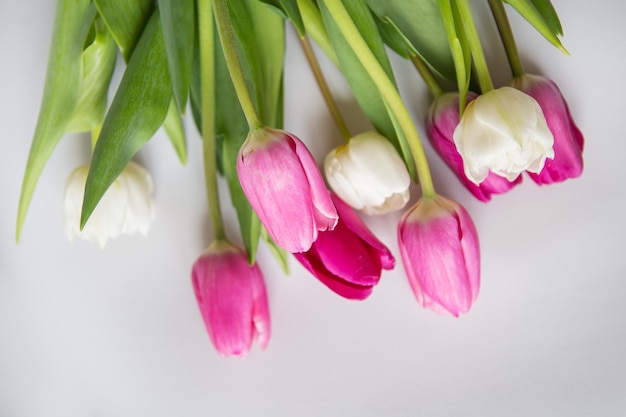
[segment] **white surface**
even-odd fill
[[[385,275],[369,301],[349,303],[330,292],[292,260],[292,276],[285,277],[264,247],[259,254],[268,287],[274,331],[266,352],[256,347],[246,359],[220,358],[212,348],[197,309],[190,282],[190,267],[209,240],[199,141],[194,128],[189,122],[189,166],[181,167],[162,132],[138,156],[153,174],[156,186],[157,218],[147,239],[128,236],[109,243],[104,251],[84,241],[68,243],[60,226],[62,193],[69,171],[88,160],[87,138],[68,135],[55,151],[37,187],[18,247],[13,238],[19,188],[41,98],[54,5],[48,0],[0,3],[1,78],[0,229],[0,417],[149,416],[467,416],[617,416],[626,414],[626,283],[624,173],[624,69],[625,9],[624,2],[554,1],[565,28],[564,42],[572,57],[563,56],[516,16],[511,17],[527,69],[552,77],[559,84],[586,139],[585,172],[579,180],[540,188],[530,181],[485,206],[463,189],[435,155],[430,159],[438,191],[463,203],[476,221],[482,244],[482,291],[471,313],[459,319],[438,316],[417,306],[401,267]],[[290,30],[286,74],[286,128],[302,137],[319,161],[339,139]],[[420,131],[428,100],[422,82],[408,64],[393,56],[394,67]],[[497,84],[505,83],[510,75],[487,19],[482,26],[491,39],[489,57]],[[398,215],[365,219],[397,255],[394,239]],[[340,75],[324,62],[344,111],[359,115]],[[234,238],[235,215],[224,198],[227,222]],[[355,133],[367,127],[357,115],[349,120]]]

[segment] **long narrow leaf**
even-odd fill
[[[437,0],[408,1],[404,0],[365,0],[374,13],[383,22],[390,22],[396,27],[425,61],[440,74],[449,80],[454,80],[454,63],[447,44],[446,32],[437,5]],[[402,55],[403,50],[397,50],[394,43],[389,45]]]
[[[81,84],[81,95],[65,132],[79,132],[97,130],[101,125],[106,111],[109,85],[114,71],[117,54],[117,48],[114,40],[100,17],[96,17],[92,26],[93,39],[83,52],[83,72]]]
[[[57,4],[50,51],[42,102],[23,180],[18,210],[16,229],[16,239],[19,240],[25,216],[38,180],[45,165],[65,131],[80,97],[83,60],[82,60],[83,46],[96,12],[89,0],[59,0]]]
[[[185,165],[187,160],[187,147],[186,143],[185,132],[180,114],[176,103],[173,98],[168,110],[167,115],[163,123],[163,127],[182,165]]]
[[[106,117],[94,151],[92,162],[87,180],[81,218],[81,227],[83,227],[99,201],[108,188],[113,183],[136,152],[149,141],[165,120],[172,97],[172,92],[162,29],[158,12],[154,12],[146,27],[132,56]]]
[[[128,61],[141,35],[144,28],[154,9],[154,0],[94,0],[99,12],[117,43],[126,61]]]
[[[160,15],[162,23],[166,50],[168,58],[170,74],[175,98],[180,112],[184,114],[190,85],[193,45],[195,37],[195,9],[194,0],[159,0]]]
[[[306,32],[303,20],[298,7],[297,0],[259,0],[268,5],[273,7],[282,17],[290,20],[293,24],[297,31],[300,36],[304,36]]]
[[[538,2],[539,8],[535,6],[536,0],[504,0],[509,4],[533,26],[548,41],[563,52],[568,54],[567,50],[563,46],[558,36],[562,33],[560,22],[554,20],[556,15],[551,5],[547,6],[545,2]]]
[[[563,34],[563,30],[557,13],[550,1],[551,0],[531,0],[533,4],[538,11],[542,16],[546,22],[546,23],[555,34],[562,36]]]
[[[252,82],[251,88],[254,92],[254,97],[261,120],[267,125],[274,127],[281,127],[276,125],[276,114],[277,104],[280,100],[283,64],[285,48],[284,21],[267,7],[256,0],[229,2],[229,8],[235,33],[239,44],[244,55],[243,63],[246,71]]]

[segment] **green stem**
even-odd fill
[[[524,72],[512,31],[502,0],[488,0],[491,11],[499,31],[500,36],[506,52],[510,67],[514,77],[518,77],[523,76]]]
[[[434,98],[436,98],[442,95],[443,91],[436,79],[434,75],[422,58],[415,54],[410,54],[410,59],[416,69],[426,84]]]
[[[486,93],[494,88],[479,37],[468,1],[469,0],[456,0],[456,2],[467,37],[471,53],[482,93]]]
[[[217,178],[215,134],[215,81],[214,38],[213,15],[211,7],[208,1],[198,1],[198,20],[200,55],[200,73],[203,149],[205,178],[208,203],[214,234],[215,240],[219,241],[225,239],[225,234],[220,206]]]
[[[307,37],[304,36],[299,38],[307,59],[323,97],[332,116],[341,134],[346,142],[352,137],[352,136],[345,122],[333,97],[323,74],[311,45]]]
[[[237,95],[250,129],[251,130],[263,127],[255,107],[246,83],[241,63],[238,56],[236,44],[227,4],[227,0],[213,0],[213,5],[217,27],[223,50],[226,63]],[[198,2],[201,3],[206,0],[202,0]]]
[[[376,85],[388,106],[395,116],[402,131],[406,138],[415,161],[422,192],[424,197],[434,197],[436,194],[425,154],[418,134],[407,109],[398,91],[368,46],[340,0],[323,0],[337,24],[344,37]]]

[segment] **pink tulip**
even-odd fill
[[[334,230],[321,232],[318,238],[308,252],[295,254],[296,259],[324,284],[337,294],[349,299],[365,299],[370,295],[374,287],[380,280],[382,269],[390,270],[395,266],[395,260],[389,249],[376,238],[353,210],[336,196],[332,195],[333,201],[339,214],[339,221]]]
[[[253,339],[257,338],[261,347],[265,348],[270,338],[270,321],[267,297],[262,273],[257,265],[250,266],[244,250],[226,241],[215,241],[195,263],[192,270],[192,279],[194,290],[203,319],[211,340],[218,353],[224,356],[245,356],[250,349]]]
[[[446,93],[436,99],[432,104],[426,120],[426,128],[428,139],[435,150],[448,166],[453,171],[464,186],[479,200],[485,202],[489,201],[493,194],[500,194],[505,193],[522,181],[521,175],[511,182],[505,178],[490,172],[485,180],[478,185],[468,179],[464,171],[463,159],[457,150],[453,137],[454,130],[460,122],[459,111],[459,93]],[[470,91],[467,102],[471,103],[478,95]]]
[[[237,162],[237,171],[242,188],[251,205],[270,235],[278,245],[290,252],[306,252],[317,238],[320,231],[332,230],[337,223],[337,213],[316,163],[310,152],[297,137],[285,131],[267,128],[251,131],[240,150]]]
[[[478,237],[475,227],[469,215],[463,207],[455,202],[440,196],[432,198],[421,198],[402,218],[398,227],[398,238],[401,256],[410,284],[419,303],[423,306],[441,314],[451,314],[455,316],[469,311],[478,294],[480,281],[480,261]]]
[[[556,84],[547,78],[535,75],[526,74],[512,81],[512,86],[531,96],[536,100],[543,111],[548,126],[554,137],[554,158],[546,160],[545,166],[539,174],[529,173],[530,177],[538,184],[550,184],[556,182],[561,182],[567,179],[579,177],[583,170],[583,162],[582,153],[584,145],[584,137],[573,120],[566,102]]]

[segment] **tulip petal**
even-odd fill
[[[192,281],[197,301],[209,336],[218,353],[224,356],[243,356],[247,354],[254,338],[258,337],[260,347],[266,347],[270,334],[269,309],[262,274],[257,265],[249,266],[245,252],[241,249],[225,241],[217,241],[197,260],[192,269]]]
[[[453,135],[455,144],[464,161],[464,171],[466,176],[477,185],[484,181],[490,171],[511,181],[515,180],[524,170],[539,172],[543,167],[546,159],[554,156],[553,148],[554,138],[548,127],[543,113],[536,100],[527,94],[508,86],[490,91],[477,98],[468,105],[462,118]]]
[[[328,271],[329,273],[353,284],[370,286],[375,284],[379,281],[381,273],[381,262],[378,256],[370,257],[367,249],[360,238],[349,230],[341,221],[336,227],[333,233],[320,233],[318,239],[309,252],[311,256],[316,256]]]
[[[340,189],[342,199],[352,207],[358,210],[362,209],[365,207],[359,194],[350,180],[346,175],[344,167],[342,162],[343,158],[339,159],[344,152],[341,147],[330,152],[325,159],[325,171],[326,177],[331,188],[337,193]]]
[[[556,84],[549,79],[534,75],[526,74],[523,76],[515,79],[512,84],[516,87],[533,97],[543,111],[548,126],[554,137],[554,157],[546,161],[545,166],[539,172],[531,173],[531,178],[538,184],[548,184],[578,177],[582,174],[583,166],[582,152],[584,144],[584,139],[580,131],[575,124],[573,120],[566,102]]]
[[[409,281],[417,299],[423,306],[439,313],[448,313],[455,316],[468,312],[478,293],[479,281],[479,257],[477,235],[470,217],[461,206],[450,200],[438,196],[431,199],[422,199],[403,216],[399,225],[398,236],[400,250]]]
[[[122,233],[131,234],[138,232],[146,236],[149,230],[151,223],[154,218],[154,211],[152,198],[153,188],[153,184],[151,176],[145,169],[135,162],[131,160],[119,178],[124,179],[128,192],[128,200],[124,224]]]
[[[105,193],[81,232],[80,227],[80,217],[84,194],[84,190],[89,166],[81,166],[74,170],[67,179],[64,203],[64,227],[68,238],[71,242],[75,235],[87,240],[97,242],[101,249],[105,246],[109,238],[117,238],[123,230],[129,195],[124,179],[117,178]]]
[[[341,220],[347,229],[348,229],[361,239],[374,250],[381,263],[382,268],[386,270],[390,270],[394,268],[395,264],[395,259],[390,251],[366,226],[357,214],[345,203],[341,199],[335,195],[331,196]]]
[[[320,260],[310,256],[307,256],[307,253],[297,253],[293,256],[321,282],[334,292],[339,295],[347,299],[362,300],[370,296],[373,290],[373,286],[362,286],[350,283],[346,281],[339,279],[328,272]]]
[[[253,304],[252,319],[256,337],[261,348],[264,349],[268,344],[271,334],[269,309],[266,289],[260,269],[256,264],[253,267],[254,277],[251,284],[252,286]]]
[[[295,146],[295,151],[299,159],[309,184],[311,193],[312,200],[315,211],[315,218],[318,231],[331,230],[336,226],[338,220],[338,216],[316,162],[310,152],[302,142],[297,137],[290,135],[289,137],[293,142]]]
[[[386,138],[376,132],[365,132],[350,139],[348,143],[331,151],[325,159],[325,170],[327,179],[334,192],[355,209],[362,210],[368,214],[380,214],[400,209],[409,201],[409,195],[410,177],[403,161],[396,150]]]
[[[349,151],[350,157],[364,177],[368,181],[380,192],[388,196],[394,193],[401,193],[407,190],[410,184],[410,177],[407,170],[397,168],[404,164],[398,153],[391,143],[375,132],[366,132],[351,138],[349,146]]]
[[[251,205],[255,210],[266,229],[278,245],[291,252],[299,252],[308,250],[317,236],[317,228],[315,222],[309,184],[300,162],[292,150],[289,142],[276,140],[271,142],[266,149],[254,149],[253,144],[246,142],[240,152],[237,165],[238,174],[243,190]],[[286,219],[297,219],[298,223],[294,228],[294,224]]]

